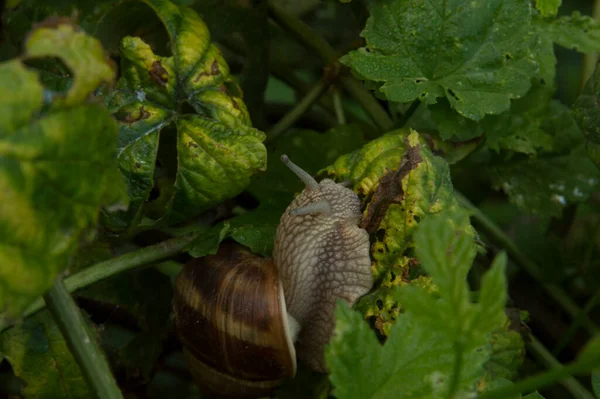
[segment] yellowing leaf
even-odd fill
[[[42,111],[44,101],[43,88],[36,74],[15,60],[0,64],[0,162],[0,274],[0,311],[14,317],[30,302],[50,288],[59,272],[69,266],[69,259],[82,237],[83,232],[95,226],[101,206],[112,204],[114,188],[119,186],[119,181],[114,179],[114,153],[116,141],[116,124],[105,109],[97,105],[80,104],[101,82],[112,77],[112,69],[103,57],[97,41],[85,36],[70,25],[58,25],[54,29],[42,27],[32,32],[26,44],[30,55],[56,56],[61,58],[78,73],[87,75],[72,87],[65,100],[56,98],[49,111]],[[16,84],[20,85],[18,90],[9,91]],[[79,60],[71,62],[71,57]]]
[[[77,26],[69,24],[59,24],[55,27],[48,27],[42,26],[31,33],[26,44],[26,55],[30,57],[39,57],[50,56],[59,57],[75,75],[68,93],[64,99],[58,99],[54,102],[55,106],[63,105],[68,106],[83,102],[89,94],[98,87],[101,82],[112,82],[116,74],[112,63],[105,52],[100,42],[96,39],[79,30]]]
[[[266,168],[266,149],[262,143],[266,134],[251,127],[250,119],[239,88],[218,48],[211,43],[207,27],[194,10],[162,0],[146,0],[165,26],[171,41],[172,57],[163,57],[155,54],[149,45],[137,37],[127,37],[122,40],[122,76],[118,84],[118,89],[108,101],[119,122],[119,139],[118,158],[120,170],[128,182],[131,205],[128,211],[113,214],[106,222],[113,230],[122,230],[137,224],[144,213],[152,209],[151,218],[171,223],[177,222],[193,217],[225,200],[238,194],[248,185],[253,174]],[[161,131],[168,126],[177,130],[173,134],[177,140],[166,140],[161,151],[176,152],[177,164],[162,165],[158,173],[165,178],[159,187],[162,198],[142,209],[159,177],[155,174]]]

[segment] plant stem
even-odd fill
[[[529,352],[541,363],[549,370],[558,370],[565,367],[548,351],[542,343],[537,340],[535,336],[530,336],[531,341],[528,345]],[[576,398],[587,399],[593,399],[593,395],[576,379],[573,377],[568,377],[559,382]]]
[[[583,373],[588,370],[583,370],[580,364],[575,362],[568,365],[545,372],[528,378],[515,384],[506,386],[486,392],[479,396],[478,399],[504,399],[515,396],[520,393],[529,393],[569,377],[570,375]],[[574,397],[578,399],[595,399],[589,392],[579,392]]]
[[[600,302],[600,291],[597,291],[590,299],[586,304],[583,309],[580,313],[576,315],[569,328],[562,336],[560,342],[554,347],[553,353],[556,357],[564,349],[571,340],[587,316]]]
[[[98,263],[83,270],[64,279],[64,285],[68,292],[72,292],[125,271],[131,270],[175,255],[182,251],[198,234],[188,236],[175,238],[153,245]],[[29,306],[23,313],[23,317],[28,316],[40,310],[45,306],[44,300],[40,297]],[[0,332],[12,326],[14,323],[0,315]]]
[[[457,342],[454,345],[455,359],[454,363],[452,379],[450,385],[449,392],[447,396],[449,398],[454,398],[459,385],[462,369],[464,347],[461,343]]]
[[[336,61],[337,55],[334,49],[319,35],[312,31],[310,27],[300,20],[290,15],[276,2],[272,0],[268,2],[269,10],[269,16],[279,25],[298,40],[317,52],[326,66]]]
[[[296,122],[325,92],[331,83],[328,79],[320,79],[318,83],[310,89],[308,93],[286,114],[267,132],[267,138],[266,142],[271,142]]]
[[[337,120],[339,125],[345,125],[346,123],[346,119],[344,111],[343,106],[341,95],[339,89],[336,88],[333,92],[332,94],[333,98],[333,103]]]
[[[103,399],[124,398],[117,385],[104,354],[98,345],[95,338],[87,327],[86,322],[74,301],[67,291],[61,278],[58,278],[54,285],[44,297],[50,311],[68,345],[69,349],[78,363],[87,382],[97,397]]]
[[[560,286],[550,283],[543,282],[541,268],[520,250],[516,244],[490,219],[459,192],[455,191],[455,196],[460,204],[468,210],[480,227],[499,245],[505,249],[514,261],[518,264],[528,273],[537,280],[550,296],[561,305],[564,310],[574,319],[583,312],[579,307]],[[598,332],[599,328],[585,313],[582,323],[591,335],[593,335]]]
[[[287,14],[283,8],[278,5],[273,1],[269,1],[269,14],[274,21],[299,41],[309,48],[315,50],[319,55],[325,65],[330,65],[337,61],[338,56],[335,50],[319,35],[312,31],[310,27],[303,22],[292,16]],[[354,78],[350,76],[340,76],[339,81],[350,94],[365,110],[375,123],[383,132],[387,132],[393,128],[393,121],[385,110],[367,89],[359,82]]]
[[[588,80],[591,76],[596,66],[598,59],[598,53],[591,53],[587,54],[584,54],[583,61],[583,65],[580,86],[580,92],[584,88]],[[594,6],[592,15],[594,19],[600,19],[600,0],[594,0]]]
[[[361,83],[351,76],[341,76],[339,80],[352,97],[356,100],[367,113],[378,127],[384,132],[390,131],[394,127],[394,122],[386,111],[372,94]]]
[[[414,100],[411,104],[408,109],[404,112],[398,124],[399,127],[404,127],[408,121],[419,107],[422,103],[418,100]]]

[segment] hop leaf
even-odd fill
[[[531,11],[528,2],[517,0],[481,0],[465,2],[449,2],[438,0],[425,2],[413,0],[407,1],[386,0],[375,2],[371,8],[371,15],[362,34],[367,42],[367,47],[349,53],[340,60],[351,67],[355,73],[369,82],[370,87],[376,88],[390,101],[409,102],[419,99],[429,104],[435,103],[438,97],[446,97],[454,109],[464,117],[479,121],[487,114],[499,114],[509,108],[511,99],[522,97],[530,87],[530,79],[537,73],[538,67],[530,50],[534,37],[531,28]]]
[[[128,182],[131,205],[129,211],[111,215],[107,222],[114,230],[121,230],[137,223],[145,211],[154,210],[149,216],[173,223],[195,216],[219,203],[240,193],[250,182],[251,175],[266,168],[266,149],[262,143],[266,134],[251,127],[250,119],[239,88],[219,50],[211,43],[208,30],[194,10],[162,0],[145,0],[146,4],[154,10],[164,24],[171,39],[173,57],[162,57],[154,54],[150,46],[137,37],[127,37],[122,40],[123,70],[117,92],[110,98],[109,103],[119,121],[118,163],[122,173]],[[161,131],[170,124],[176,128],[176,144],[167,139],[161,151],[177,151],[177,165],[163,165],[161,175],[155,174]],[[142,209],[157,179],[161,197],[146,209]],[[192,110],[185,109],[187,103]],[[173,174],[176,180],[169,180]]]

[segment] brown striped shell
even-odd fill
[[[191,372],[198,385],[205,391],[231,397],[258,397],[266,394],[285,379],[294,376],[296,371],[296,357],[286,315],[286,308],[281,284],[273,261],[253,254],[242,246],[231,243],[223,243],[216,255],[196,259],[186,264],[176,281],[173,302],[177,332],[184,346],[184,352]]]

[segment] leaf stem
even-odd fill
[[[175,238],[158,243],[96,264],[85,269],[64,279],[64,285],[68,292],[72,292],[120,273],[140,267],[175,255],[182,251],[198,234],[188,236]],[[28,316],[40,310],[46,305],[43,298],[40,297],[29,306],[23,313],[23,317]],[[14,325],[14,321],[0,315],[0,332]]]
[[[454,398],[455,395],[458,389],[461,375],[463,359],[464,345],[459,342],[455,342],[454,346],[455,352],[455,358],[452,379],[450,385],[449,391],[448,398]]]
[[[398,124],[399,127],[403,127],[409,120],[422,103],[418,100],[414,100],[411,104],[407,110],[403,113],[400,120]]]
[[[566,332],[562,336],[560,341],[556,345],[553,351],[554,356],[557,356],[567,345],[571,340],[581,325],[583,321],[588,315],[600,302],[600,290],[598,290],[589,300],[579,314],[577,314]]]
[[[332,95],[333,99],[333,103],[337,120],[339,125],[345,125],[346,123],[346,119],[344,111],[343,106],[342,100],[340,92],[338,88],[334,88]]]
[[[381,131],[387,132],[393,129],[394,123],[390,116],[373,95],[365,88],[363,84],[351,76],[340,76],[340,82],[348,92],[361,106],[371,118]]]
[[[266,143],[271,142],[296,122],[325,92],[332,82],[328,79],[320,79],[318,83],[312,87],[304,97],[267,132],[267,136]]]
[[[88,328],[85,320],[74,301],[67,291],[63,283],[62,278],[58,278],[54,285],[44,297],[52,316],[60,329],[72,354],[79,365],[86,380],[92,390],[100,399],[124,398],[117,385],[104,354],[98,345],[96,339]]]
[[[502,399],[516,395],[520,393],[528,393],[549,385],[559,381],[573,394],[573,397],[580,399],[594,399],[594,396],[581,385],[572,375],[586,373],[590,371],[587,362],[577,360],[565,366],[558,362],[533,336],[531,346],[534,347],[536,352],[543,353],[547,363],[551,370],[532,376],[512,385],[504,386],[484,393],[477,399]],[[568,381],[561,382],[566,379]]]
[[[314,32],[310,27],[300,20],[286,13],[284,9],[275,2],[271,0],[269,3],[269,14],[273,20],[300,42],[309,48],[315,50],[321,58],[326,66],[337,62],[338,54],[322,37]],[[339,81],[345,89],[365,110],[372,120],[383,132],[387,132],[393,128],[393,121],[385,110],[367,89],[361,83],[351,76],[346,75],[340,77]]]
[[[549,370],[559,369],[564,367],[534,335],[530,335],[531,340],[528,347],[529,352],[541,363]],[[593,399],[593,395],[576,379],[573,377],[569,377],[560,382],[575,398],[588,399]]]
[[[541,285],[552,298],[561,305],[564,310],[574,319],[583,312],[579,307],[560,286],[550,283],[543,282],[541,269],[536,263],[523,253],[513,241],[497,225],[460,193],[455,190],[455,196],[460,204],[469,211],[481,229],[485,231],[490,237],[495,242],[506,250],[513,260],[523,268],[526,272],[539,281]],[[584,314],[582,324],[592,336],[599,331],[599,327]]]
[[[275,22],[299,41],[317,52],[326,66],[336,61],[337,57],[336,51],[319,35],[312,31],[309,26],[300,20],[288,14],[277,2],[270,0],[268,3],[269,15]]]
[[[588,80],[591,76],[596,66],[598,59],[598,52],[584,54],[580,86],[580,91],[583,90]],[[600,0],[595,0],[592,14],[593,18],[597,20],[600,19]]]

